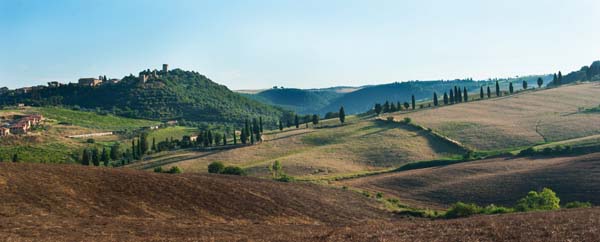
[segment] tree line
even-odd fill
[[[394,104],[394,102],[376,103],[375,104],[372,110],[378,115],[385,113],[408,110],[416,110],[416,103],[415,96],[411,94],[411,103],[406,102],[402,103],[399,101]],[[442,101],[444,105],[449,105],[466,102],[469,102],[470,95],[466,87],[455,86],[447,92],[443,92]],[[492,98],[492,89],[489,84],[485,87],[480,85],[479,99]],[[433,103],[433,106],[440,106],[440,101],[437,92],[433,92],[433,96],[430,103],[426,106],[430,107]],[[501,90],[499,82],[495,81],[494,91],[497,98],[503,95],[503,91]],[[515,90],[513,82],[509,82],[507,94],[513,94]],[[559,72],[554,78],[554,82],[560,83],[563,75]],[[540,76],[537,80],[538,89],[541,88],[544,83],[543,79]],[[521,85],[523,90],[528,90],[528,85],[527,81],[523,80]],[[421,103],[420,108],[425,107]]]

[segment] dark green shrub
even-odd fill
[[[162,173],[163,171],[162,167],[156,167],[155,169],[154,167],[154,172],[158,173]]]
[[[246,174],[244,170],[242,168],[234,166],[226,166],[221,173],[222,174],[235,175],[242,176]]]
[[[208,171],[209,173],[213,173],[217,174],[222,173],[225,168],[225,165],[223,163],[219,162],[213,162],[208,165]]]
[[[405,117],[403,121],[405,124],[409,124],[412,123],[412,119],[409,117]]]
[[[95,140],[91,138],[90,138],[86,140],[86,142],[91,144],[95,143]]]
[[[482,212],[482,208],[475,204],[468,204],[460,202],[458,202],[454,204],[446,211],[445,216],[447,218],[457,218],[466,217],[481,213]]]
[[[536,154],[536,150],[532,147],[530,147],[526,149],[520,151],[518,155],[521,156],[530,156]]]
[[[382,192],[377,192],[376,195],[377,200],[378,199],[382,199],[384,195]]]
[[[564,207],[568,209],[575,208],[588,208],[592,207],[592,204],[589,202],[585,202],[573,201],[575,202],[570,202],[565,205]]]

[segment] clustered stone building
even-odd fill
[[[44,119],[42,115],[38,114],[33,114],[31,115],[27,115],[19,119],[15,122],[3,124],[0,128],[0,136],[7,136],[12,134],[16,135],[21,134],[27,134],[31,128],[40,124]]]

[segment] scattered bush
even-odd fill
[[[444,217],[449,218],[457,218],[466,217],[481,213],[483,209],[479,206],[475,204],[468,204],[460,202],[453,204],[446,212],[444,216]]]
[[[246,175],[245,171],[241,168],[236,166],[229,166],[225,167],[221,173],[221,174],[234,175],[242,176]]]
[[[167,172],[167,173],[174,174],[178,174],[182,173],[182,169],[176,166],[174,166],[170,168]]]
[[[403,121],[405,124],[409,124],[412,123],[412,119],[409,117],[405,117],[403,120]]]
[[[500,206],[497,206],[493,204],[490,204],[482,209],[481,213],[486,214],[501,214],[514,212],[514,209]]]
[[[86,142],[91,144],[95,143],[95,140],[91,138],[90,138],[86,140]]]
[[[367,191],[362,191],[362,195],[368,198],[372,197],[371,196],[371,194]]]
[[[575,202],[570,202],[565,205],[564,207],[568,209],[575,208],[588,208],[592,207],[592,204],[589,202],[585,202],[573,201]]]
[[[154,167],[154,172],[158,173],[162,173],[163,171],[162,167],[156,167],[155,169]]]
[[[560,208],[560,199],[557,197],[555,192],[548,188],[544,188],[541,192],[531,191],[527,194],[527,196],[523,198],[518,201],[516,207],[515,207],[517,211],[523,211],[546,210],[552,210]]]
[[[382,199],[384,196],[385,195],[381,192],[377,192],[376,194],[376,198],[378,199]]]
[[[286,174],[283,174],[278,177],[279,178],[274,179],[274,180],[282,182],[291,182],[295,181],[295,178]]]
[[[218,174],[222,173],[225,167],[225,165],[223,163],[219,162],[213,162],[208,165],[208,172],[211,173]]]

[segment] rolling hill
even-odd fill
[[[261,102],[282,107],[288,109],[292,110],[300,114],[308,114],[321,113],[322,108],[330,104],[331,101],[343,95],[342,93],[339,93],[334,90],[308,90],[288,88],[276,88],[262,91],[255,94],[243,94],[246,96]]]
[[[395,102],[410,102],[411,97],[414,93],[416,100],[431,99],[433,92],[437,92],[441,96],[455,86],[465,87],[473,93],[479,91],[479,87],[492,84],[498,80],[502,89],[508,89],[509,82],[514,82],[515,90],[521,90],[521,81],[526,81],[530,87],[536,86],[537,78],[541,77],[546,84],[552,79],[552,75],[533,75],[523,77],[477,81],[469,80],[425,81],[414,81],[355,87],[337,87],[318,89],[306,89],[280,88],[263,90],[254,92],[242,91],[243,95],[264,103],[282,107],[289,109],[301,114],[318,114],[322,116],[329,112],[337,112],[341,106],[344,106],[346,113],[351,114],[363,113],[371,109],[375,103],[382,103],[386,101]]]
[[[277,160],[283,164],[283,170],[290,175],[305,179],[318,179],[391,169],[410,162],[445,158],[463,154],[461,148],[439,139],[424,131],[394,123],[388,123],[370,118],[362,118],[351,116],[345,125],[339,125],[338,119],[326,120],[315,126],[311,125],[307,128],[303,125],[298,130],[294,127],[286,128],[283,132],[273,131],[265,134],[264,140],[261,144],[233,149],[210,151],[198,151],[190,150],[159,155],[149,158],[142,162],[133,163],[128,167],[149,170],[161,165],[165,167],[178,166],[189,172],[206,172],[208,164],[214,161],[220,161],[226,164],[240,166],[246,169],[251,176],[267,177],[270,173],[266,167]]]
[[[574,201],[588,201],[596,204],[600,204],[600,152],[586,155],[569,157],[494,158],[440,167],[394,172],[343,181],[337,184],[341,185],[380,192],[399,198],[402,202],[413,206],[442,208],[459,201],[479,204],[483,205],[492,204],[507,206],[513,206],[515,202],[530,190],[540,190],[545,187],[550,188],[559,194],[562,203]]]
[[[243,240],[260,241],[478,241],[488,240],[519,241],[534,237],[543,241],[592,240],[599,238],[600,212],[598,208],[483,216],[449,220],[436,220],[402,217],[380,209],[381,204],[354,192],[311,184],[283,183],[253,178],[221,175],[178,174],[159,174],[123,169],[91,168],[71,165],[26,164],[0,163],[0,236],[7,241],[235,241]]]
[[[7,92],[0,95],[0,103],[7,105],[18,103],[23,103],[34,106],[47,106],[60,105],[75,106],[87,109],[100,110],[122,116],[154,120],[173,120],[186,121],[191,124],[204,123],[235,124],[240,126],[246,118],[263,117],[267,125],[273,125],[282,118],[289,118],[292,114],[288,111],[252,100],[230,90],[226,87],[218,84],[197,72],[174,69],[143,82],[139,78],[132,75],[123,78],[120,82],[100,85],[94,87],[72,84],[33,90],[25,93],[14,91]],[[154,75],[149,71],[144,71],[139,75]]]
[[[541,143],[558,141],[600,134],[600,117],[597,113],[580,111],[587,108],[596,107],[600,104],[600,83],[595,82],[576,85],[570,85],[531,92],[524,92],[503,97],[445,106],[413,112],[396,113],[390,114],[400,120],[408,116],[416,123],[437,131],[474,149],[481,150],[491,150],[512,149]]]

